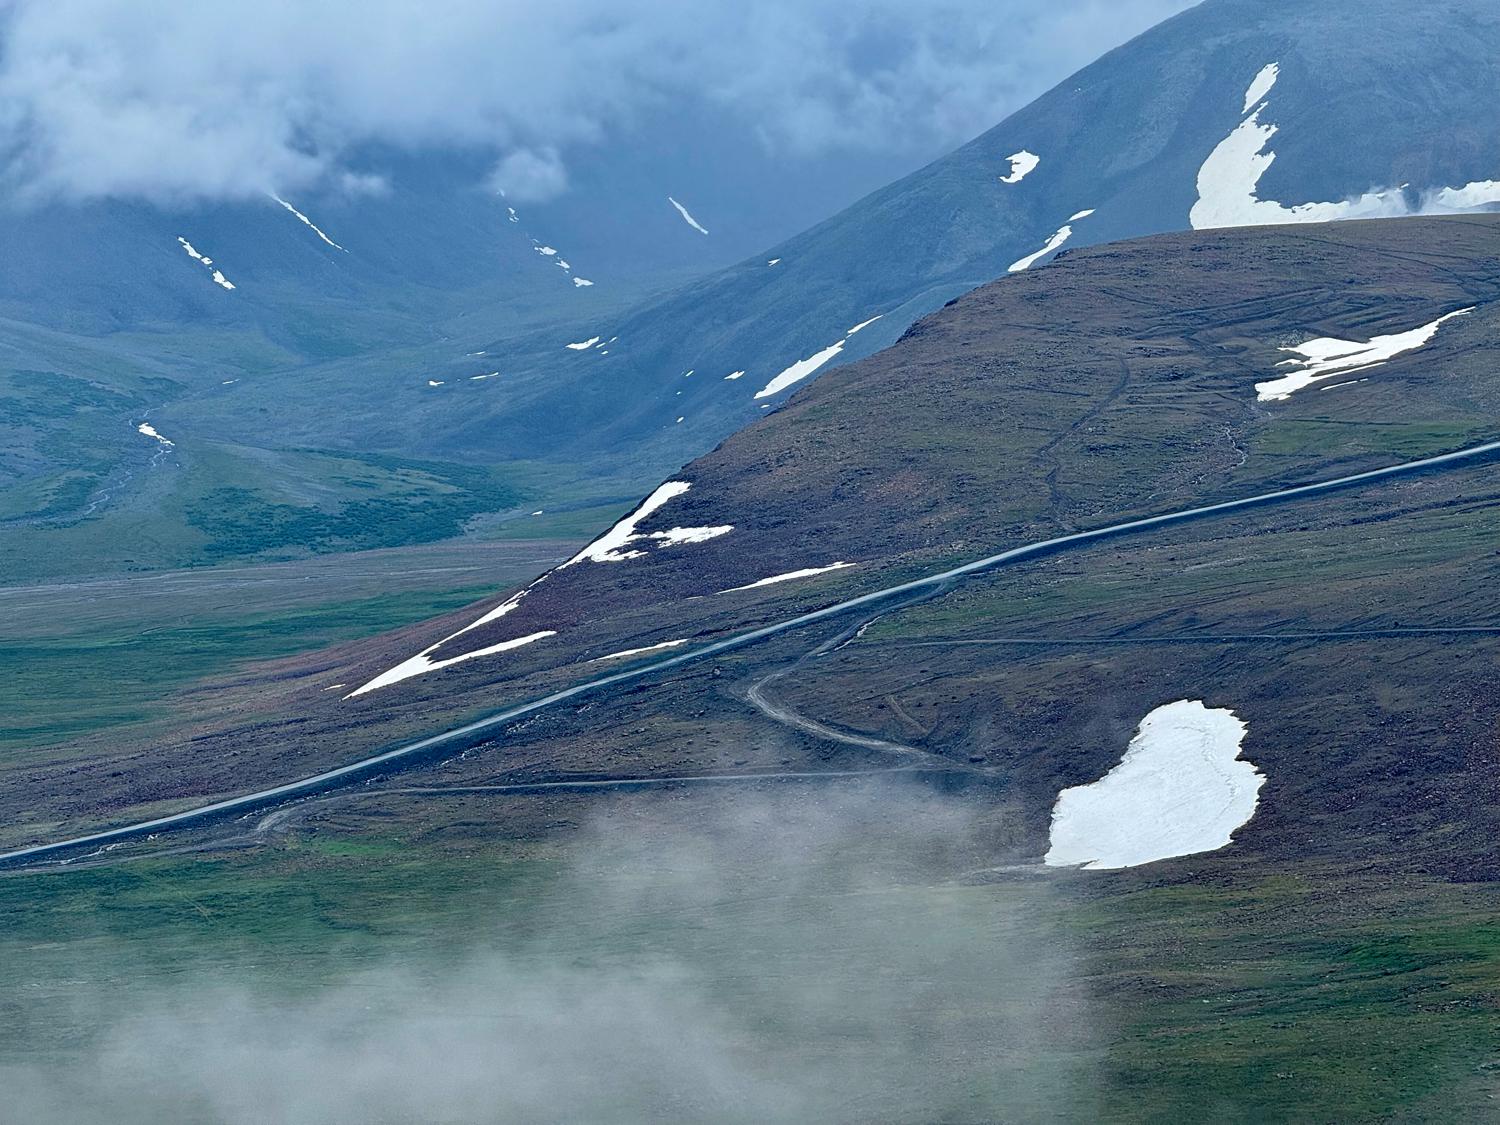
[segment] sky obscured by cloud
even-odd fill
[[[407,0],[226,0],[208,5],[166,0],[0,0],[0,155],[9,192],[46,198],[232,199],[340,181],[348,152],[361,145],[467,148],[483,152],[522,198],[540,199],[566,191],[568,156],[611,136],[648,136],[653,115],[682,104],[704,104],[741,121],[767,150],[793,156],[878,149],[934,157],[990,126],[1102,52],[1190,5],[1192,0],[830,0],[658,0],[622,5],[615,0],[447,0],[437,5]]]

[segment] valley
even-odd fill
[[[154,14],[18,0],[0,11],[0,714],[0,1117],[33,1125],[521,1123],[1484,1123],[1500,1101],[1500,333],[1500,15],[1490,0],[1142,0],[859,6],[350,9],[270,1]]]

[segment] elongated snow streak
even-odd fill
[[[599,657],[589,662],[593,663],[623,659],[656,652],[673,649],[689,643],[688,639],[677,639],[639,648],[629,649]]]
[[[600,342],[601,337],[596,336],[587,340],[579,342],[566,344],[565,347],[570,350],[581,351],[587,350]]]
[[[179,236],[178,241],[189,256],[211,270],[211,277],[215,284],[226,290],[233,290],[237,287],[226,278],[220,270],[212,268],[214,264],[213,259],[202,254],[184,237]]]
[[[514,610],[531,590],[544,579],[544,575],[467,626],[429,646],[421,652],[371,680],[342,698],[348,699],[406,679],[440,669],[463,660],[504,651],[555,634],[551,633],[539,633],[450,659],[434,661],[430,659],[430,654],[462,635],[504,617]]]
[[[161,435],[150,423],[144,422],[138,425],[137,430],[139,433],[155,440],[163,447],[172,447],[175,443]]]
[[[1267,96],[1275,85],[1279,77],[1280,72],[1279,63],[1273,62],[1264,67],[1253,80],[1246,93],[1242,113],[1247,114]]]
[[[324,243],[337,250],[348,253],[346,249],[332,239],[303,213],[289,202],[273,194],[272,198],[314,232]]]
[[[680,202],[669,196],[668,199],[671,204],[679,213],[685,222],[695,230],[704,235],[708,235],[709,231],[700,224]]]
[[[770,397],[802,381],[815,373],[841,353],[851,337],[869,325],[882,318],[884,314],[880,314],[856,325],[847,331],[843,339],[805,359],[797,361],[780,373],[753,397],[757,400]]]
[[[1060,227],[1038,251],[1019,260],[1009,267],[1008,272],[1013,274],[1028,270],[1044,257],[1059,249],[1071,238],[1074,232],[1071,222]],[[1084,217],[1093,212],[1079,212]]]
[[[1088,870],[1119,870],[1171,858],[1215,851],[1230,844],[1234,833],[1254,816],[1265,777],[1253,764],[1239,758],[1247,726],[1227,709],[1208,709],[1202,702],[1180,701],[1153,710],[1143,721],[1120,762],[1098,782],[1061,791],[1052,814],[1050,847],[1043,862],[1052,867],[1080,866]]]
[[[1442,325],[1455,318],[1469,315],[1475,310],[1471,307],[1452,312],[1430,323],[1406,332],[1374,337],[1365,343],[1334,338],[1317,338],[1300,345],[1279,349],[1298,357],[1278,365],[1294,369],[1277,379],[1255,384],[1259,401],[1284,401],[1297,391],[1334,377],[1367,370],[1384,364],[1398,356],[1425,346],[1434,339]]]
[[[1198,199],[1189,214],[1192,229],[1317,222],[1404,216],[1414,214],[1444,214],[1485,209],[1500,204],[1500,182],[1488,180],[1423,192],[1415,206],[1408,199],[1404,185],[1372,191],[1339,202],[1313,202],[1291,206],[1257,197],[1260,181],[1277,157],[1268,147],[1279,127],[1261,121],[1270,104],[1263,99],[1272,91],[1280,70],[1274,63],[1260,72],[1245,93],[1245,118],[1211,153],[1200,168],[1197,180]]]
[[[1001,182],[1007,184],[1018,184],[1028,176],[1040,164],[1040,157],[1024,149],[1007,158],[1012,166],[1009,175],[1000,177]]]
[[[434,661],[428,658],[426,653],[415,656],[387,671],[343,698],[348,699],[410,678],[446,668],[467,661],[515,649],[555,635],[556,631],[548,630],[501,642],[494,645],[464,653],[455,657]]]
[[[736,381],[741,378],[747,373],[743,369],[732,373],[724,377],[725,381]]]
[[[746,591],[824,574],[844,569],[852,568],[855,564],[844,562],[838,562],[824,567],[804,569],[764,578],[746,585],[725,590],[719,593],[723,594]]]

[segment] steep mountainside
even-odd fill
[[[423,418],[422,450],[602,462],[657,479],[767,409],[820,369],[888,346],[917,318],[977,284],[1042,263],[1059,250],[1170,230],[1481,209],[1500,203],[1500,135],[1487,124],[1487,108],[1500,93],[1500,13],[1484,0],[1448,0],[1426,5],[1345,0],[1310,6],[1291,0],[1210,0],[1116,50],[957,152],[862,201],[810,231],[629,315],[583,319],[570,337],[550,333],[488,345],[510,378],[481,397],[460,386],[407,389],[400,406]],[[339,425],[380,443],[385,402],[343,394],[327,380],[315,392],[344,402]],[[296,392],[278,411],[272,390],[244,389],[293,432],[321,443],[330,432]],[[233,414],[191,410],[193,426],[232,424]]]

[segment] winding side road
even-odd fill
[[[69,839],[40,844],[0,854],[0,864],[13,864],[58,855],[72,850],[163,831],[224,814],[247,811],[335,786],[396,764],[421,760],[435,751],[446,753],[517,719],[579,697],[752,645],[761,641],[815,623],[901,599],[940,594],[958,581],[1015,563],[1117,537],[1431,471],[1459,467],[1500,456],[1500,440],[1453,452],[1329,480],[1125,522],[1044,540],[991,555],[936,574],[868,593],[842,602],[609,675],[597,677],[487,717],[324,772],[166,816]]]

